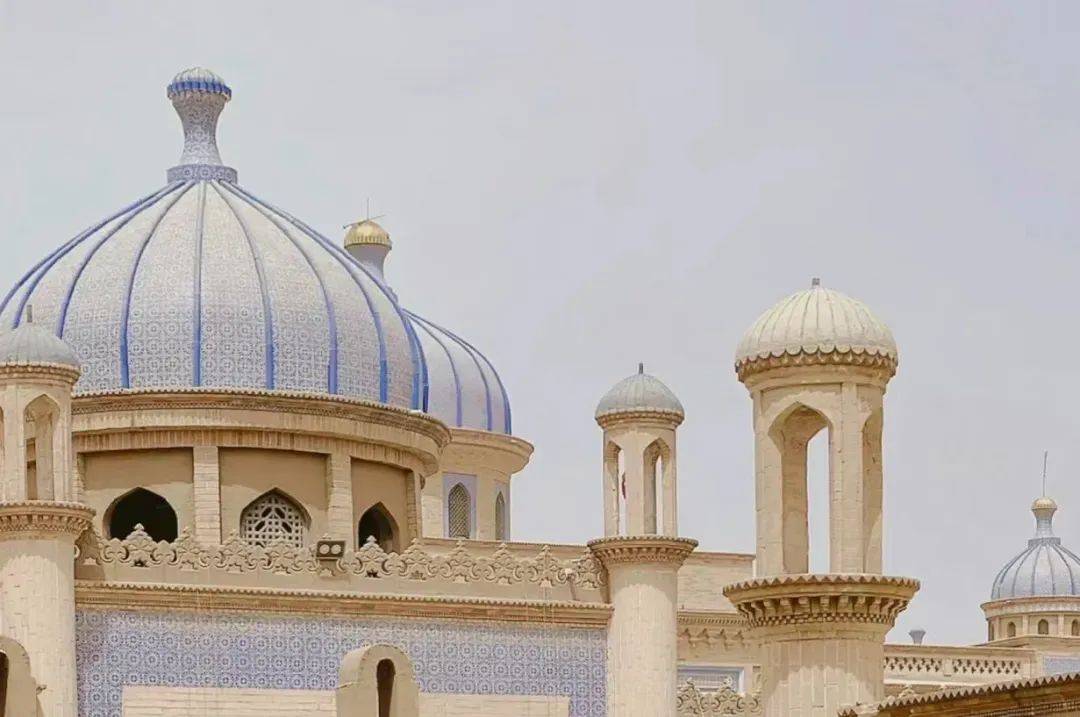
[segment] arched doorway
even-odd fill
[[[367,542],[370,536],[376,542],[385,553],[398,551],[398,536],[396,526],[393,519],[381,502],[367,510],[362,516],[358,524],[358,545],[362,547]]]
[[[178,522],[176,513],[166,500],[159,495],[140,487],[129,492],[116,501],[108,512],[108,537],[113,538],[126,539],[134,530],[136,525],[142,525],[143,529],[153,540],[171,542],[176,540],[178,535]]]

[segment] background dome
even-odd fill
[[[423,409],[422,356],[411,324],[390,294],[359,262],[301,221],[251,195],[234,182],[235,171],[220,164],[215,137],[216,117],[231,92],[219,77],[198,69],[179,74],[168,89],[183,124],[185,143],[180,165],[169,170],[169,183],[79,234],[34,266],[4,298],[0,308],[0,326],[18,327],[26,306],[32,303],[36,321],[66,341],[81,359],[83,374],[75,389],[82,392],[137,388],[205,387],[283,389],[340,395]]]
[[[643,364],[639,364],[638,372],[618,382],[602,397],[597,407],[595,415],[597,419],[619,413],[646,411],[675,414],[681,418],[685,415],[682,404],[672,391],[661,381],[655,377],[644,372]]]
[[[736,366],[756,359],[789,355],[837,352],[886,356],[896,360],[898,356],[896,344],[889,328],[875,316],[865,304],[841,293],[821,286],[816,278],[809,289],[792,294],[761,315],[745,333],[736,351]]]
[[[1036,517],[1036,536],[1029,541],[1026,549],[1007,563],[998,574],[993,583],[991,599],[997,600],[1021,597],[1046,596],[1071,596],[1080,595],[1080,558],[1062,545],[1060,539],[1053,535],[1052,520],[1057,507],[1053,500],[1044,497],[1035,501],[1031,509]]]

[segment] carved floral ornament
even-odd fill
[[[758,696],[740,694],[727,685],[715,690],[699,690],[692,680],[688,680],[677,690],[676,712],[679,717],[691,716],[743,715],[761,714],[762,706]]]
[[[283,575],[305,574],[320,575],[348,574],[373,578],[392,577],[416,580],[442,579],[458,583],[487,583],[500,585],[535,584],[542,587],[569,584],[587,588],[598,588],[606,584],[606,576],[599,561],[587,548],[577,560],[560,560],[553,556],[548,546],[543,546],[534,558],[518,558],[502,543],[491,556],[472,554],[462,540],[448,553],[430,553],[416,540],[402,553],[387,553],[371,538],[357,551],[346,550],[342,557],[330,560],[317,558],[314,546],[298,547],[279,542],[264,546],[248,543],[234,531],[220,546],[206,546],[195,539],[186,527],[175,542],[155,541],[138,525],[126,539],[105,540],[94,530],[86,530],[77,541],[77,565],[170,566],[189,571],[214,568],[233,573],[264,572]]]

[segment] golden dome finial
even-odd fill
[[[384,246],[388,248],[392,247],[390,236],[384,228],[372,219],[368,218],[348,225],[344,241],[345,248],[360,245],[375,245]]]

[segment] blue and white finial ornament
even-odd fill
[[[216,132],[217,120],[226,103],[231,99],[232,91],[221,77],[209,70],[196,67],[178,73],[167,87],[167,95],[181,119],[184,135],[184,147],[179,163],[167,171],[167,181],[175,182],[218,179],[235,183],[237,179],[236,170],[223,165],[216,142]]]

